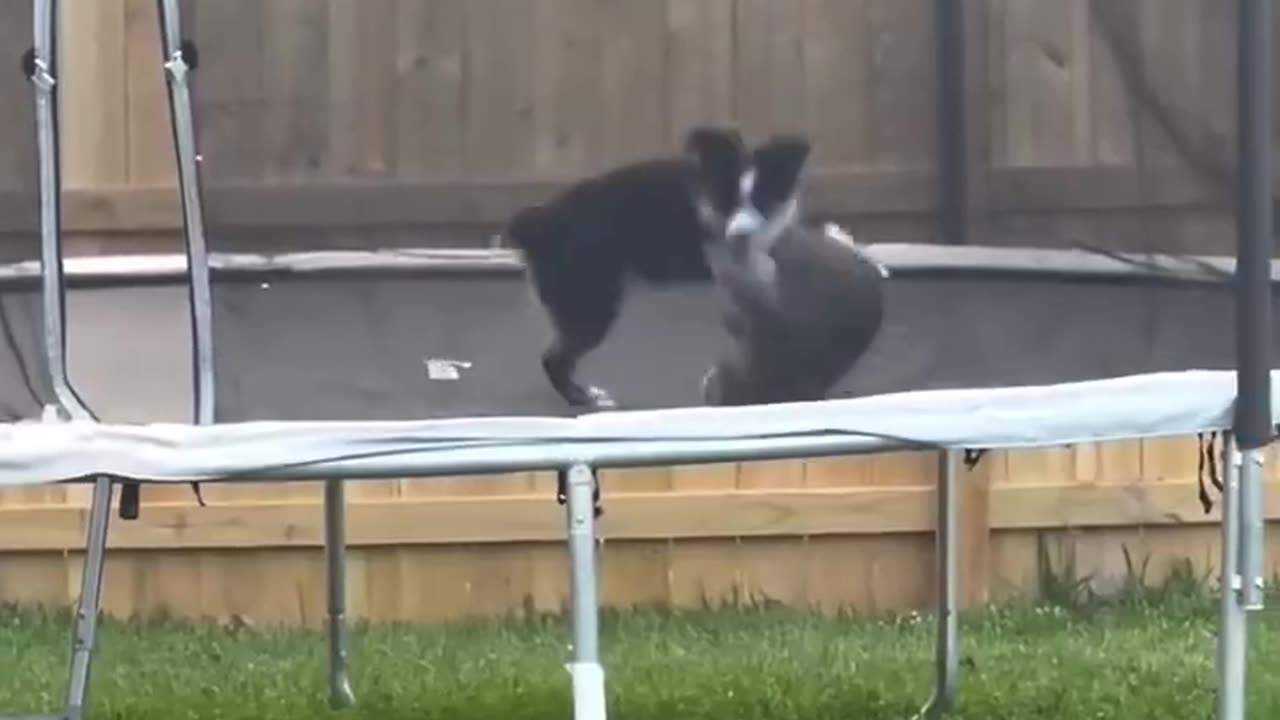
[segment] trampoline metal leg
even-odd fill
[[[83,718],[100,609],[106,542],[109,526],[113,482],[107,477],[98,477],[95,481],[90,510],[88,531],[80,594],[75,616],[66,704],[66,720],[79,720]]]
[[[1265,471],[1265,448],[1255,448],[1240,451],[1235,458],[1240,464],[1238,475],[1240,483],[1239,501],[1239,558],[1237,564],[1242,581],[1242,605],[1246,611],[1256,611],[1264,609],[1265,571],[1265,500],[1264,495]]]
[[[933,693],[918,715],[929,718],[941,717],[953,709],[959,672],[956,557],[957,492],[957,458],[954,450],[945,449],[938,452],[938,471],[936,501],[935,557],[937,604],[937,631],[935,649],[935,676]]]
[[[567,493],[568,550],[570,555],[572,639],[572,661],[569,667],[572,676],[574,720],[606,720],[604,671],[600,662],[595,545],[594,472],[589,466],[579,464],[570,468],[566,479]]]
[[[330,703],[333,708],[345,708],[354,705],[355,699],[349,677],[348,662],[348,642],[346,622],[345,508],[344,483],[337,479],[325,480],[324,502],[325,524],[325,550],[327,573],[328,611],[329,675]]]
[[[1224,473],[1222,498],[1221,599],[1221,611],[1218,644],[1218,673],[1217,720],[1244,720],[1244,703],[1247,617],[1243,601],[1240,569],[1241,511],[1240,476],[1241,460],[1233,438],[1229,435],[1224,448]]]

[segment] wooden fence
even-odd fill
[[[211,191],[261,196],[250,212],[265,226],[344,225],[345,243],[392,235],[457,241],[488,232],[515,205],[574,175],[673,147],[693,122],[733,120],[755,138],[777,129],[804,129],[817,141],[813,204],[821,213],[844,218],[870,239],[922,239],[930,234],[933,141],[929,3],[925,0],[319,0],[204,0],[186,3],[201,49],[200,82],[209,83],[208,152],[220,153]],[[972,0],[969,33],[970,188],[977,243],[1093,243],[1115,248],[1223,251],[1232,245],[1229,188],[1221,175],[1232,130],[1230,3],[1206,0]],[[867,611],[922,606],[931,600],[934,457],[930,452],[606,472],[602,572],[607,603],[774,601]],[[1217,513],[1203,515],[1196,498],[1198,452],[1194,437],[991,454],[963,477],[961,553],[966,603],[1034,590],[1043,557],[1070,553],[1104,585],[1124,575],[1123,552],[1154,556],[1153,573],[1184,557],[1206,572],[1217,564]],[[544,473],[351,483],[349,603],[354,616],[384,621],[563,607],[567,588],[561,511]],[[67,237],[75,252],[176,251],[180,246],[175,171],[153,0],[97,0],[64,7],[61,49],[63,167]],[[153,611],[314,624],[323,614],[320,490],[312,484],[207,487],[211,508],[197,508],[185,487],[146,487],[142,519],[114,524],[104,605],[114,615]],[[53,487],[0,492],[0,601],[67,603],[77,590],[87,495],[82,488]],[[1273,481],[1267,517],[1280,520],[1280,496]]]
[[[201,51],[200,88],[207,184],[215,197],[252,198],[231,208],[261,226],[361,226],[343,242],[392,242],[390,224],[409,242],[458,242],[489,231],[515,207],[569,177],[674,148],[685,129],[695,122],[735,121],[754,139],[778,130],[805,130],[816,142],[813,210],[846,219],[871,240],[917,240],[931,235],[934,139],[930,4],[927,0],[814,0],[785,4],[764,0],[187,0],[185,17]],[[1227,161],[1233,131],[1233,5],[1209,0],[969,0],[970,192],[978,240],[992,244],[1091,242],[1114,248],[1225,251],[1231,247]],[[63,101],[67,222],[81,248],[129,247],[128,237],[172,235],[179,221],[154,7],[148,0],[107,0],[65,12]]]

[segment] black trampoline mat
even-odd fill
[[[498,415],[573,415],[547,384],[538,359],[551,333],[519,273],[439,274],[416,277],[403,275],[284,276],[267,281],[221,280],[214,285],[218,417],[221,421],[271,419],[405,419]],[[1045,279],[956,270],[922,276],[896,275],[889,279],[886,323],[870,351],[846,377],[833,396],[856,396],[922,389],[1050,384],[1183,369],[1227,369],[1234,366],[1234,299],[1227,285],[1118,278]],[[625,409],[699,405],[699,381],[724,341],[715,304],[706,287],[633,291],[613,335],[583,363],[579,378],[607,386]]]

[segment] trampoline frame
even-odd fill
[[[1260,22],[1268,5],[1262,0],[1239,0],[1240,165],[1238,217],[1238,339],[1241,358],[1236,422],[1224,449],[1225,479],[1223,497],[1218,719],[1244,720],[1246,612],[1260,610],[1263,561],[1262,449],[1271,437],[1269,380],[1270,304],[1256,301],[1270,291],[1270,173],[1265,157],[1268,141],[1269,23]],[[44,351],[60,412],[72,419],[94,419],[68,379],[65,360],[64,269],[60,238],[55,34],[58,0],[34,0],[33,45],[36,71],[31,78],[36,107],[40,174],[41,280],[44,309]],[[210,257],[205,246],[192,104],[177,0],[159,0],[164,63],[179,166],[193,322],[193,373],[197,402],[196,423],[211,424],[214,416]],[[604,680],[599,654],[595,519],[596,467],[607,465],[598,458],[558,463],[564,489],[572,605],[574,713],[577,720],[605,719]],[[941,235],[950,242],[963,243],[966,237],[964,92],[955,85],[964,81],[964,0],[934,0],[938,80],[938,118]],[[938,450],[936,550],[937,630],[934,689],[921,714],[936,717],[952,709],[959,680],[956,541],[958,450]],[[99,476],[93,482],[80,598],[77,602],[65,708],[56,718],[83,718],[99,611],[114,478]],[[355,701],[349,678],[345,614],[345,482],[372,476],[330,477],[325,478],[324,501],[331,703],[342,707]],[[709,462],[726,457],[739,460],[869,451],[865,437],[837,441],[809,439],[759,451],[726,441],[722,452],[699,451],[696,457],[682,456],[673,445],[667,452],[633,449],[637,463]],[[411,468],[424,476],[451,471],[450,467]],[[621,445],[610,456],[620,462],[628,452]]]

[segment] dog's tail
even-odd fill
[[[515,212],[502,229],[491,238],[491,247],[511,247],[525,252],[536,251],[541,244],[541,239],[548,234],[544,229],[546,216],[542,205],[530,205]]]
[[[828,237],[843,244],[856,254],[875,266],[882,278],[889,278],[891,274],[889,267],[873,257],[866,251],[865,246],[857,242],[851,234],[838,224],[828,221],[824,226],[824,231]]]
[[[553,238],[556,234],[551,226],[552,218],[543,205],[531,205],[520,209],[512,215],[500,232],[493,237],[491,246],[495,248],[505,247],[514,249],[524,265],[525,275],[535,299],[545,305],[544,284],[548,275],[554,275],[558,266],[564,265],[561,258],[562,253]]]

